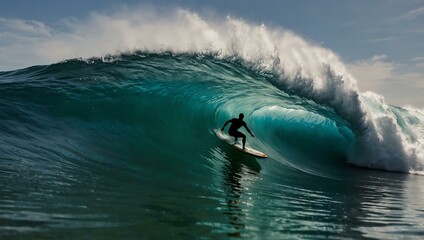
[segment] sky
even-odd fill
[[[400,106],[410,105],[424,109],[424,0],[294,0],[257,1],[249,0],[216,0],[212,1],[178,0],[171,1],[155,0],[136,1],[132,0],[76,0],[68,1],[46,0],[0,0],[0,71],[6,71],[38,64],[47,64],[44,59],[34,57],[25,53],[25,48],[33,41],[49,35],[54,31],[66,31],[67,25],[74,20],[86,18],[92,13],[112,14],[122,8],[152,8],[159,12],[169,9],[181,8],[196,12],[201,16],[218,18],[230,16],[254,23],[279,28],[288,29],[307,40],[332,51],[339,56],[352,74],[358,81],[358,85],[361,91],[373,91],[383,95],[388,103]]]

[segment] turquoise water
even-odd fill
[[[275,72],[260,70],[238,58],[221,58],[211,55],[152,53],[140,52],[101,59],[70,60],[55,64],[0,73],[0,239],[72,239],[219,238],[298,239],[420,239],[424,233],[424,176],[402,173],[410,163],[394,164],[386,154],[379,153],[384,164],[362,164],[361,154],[369,150],[370,143],[364,149],[361,141],[371,128],[364,123],[363,116],[348,112],[335,101],[291,86]],[[221,128],[226,120],[237,116],[242,111],[245,119],[256,138],[248,138],[247,145],[268,154],[268,159],[256,159],[239,152],[216,137],[214,130]],[[405,109],[389,106],[379,106],[368,97],[370,109],[395,112],[401,131],[412,138],[407,126],[421,126],[420,118]],[[377,127],[376,131],[385,136],[390,134]],[[422,170],[418,164],[410,170]],[[388,145],[396,152],[399,146]]]

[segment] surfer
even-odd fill
[[[241,113],[240,112],[238,120],[237,118],[233,118],[233,119],[227,121],[222,128],[221,131],[223,131],[227,124],[231,122],[231,125],[229,129],[229,135],[234,137],[236,142],[238,137],[242,137],[243,149],[245,149],[246,135],[238,131],[239,128],[243,126],[245,127],[247,131],[251,134],[252,137],[255,137],[252,132],[251,132],[247,126],[247,124],[243,121],[244,115],[245,114]]]

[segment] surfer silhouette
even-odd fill
[[[221,131],[224,131],[224,129],[228,123],[231,123],[231,125],[228,132],[230,136],[232,136],[234,137],[236,142],[237,142],[237,138],[240,137],[242,138],[243,148],[244,149],[245,149],[246,135],[238,131],[239,128],[243,126],[245,127],[247,131],[251,134],[252,137],[255,137],[252,132],[251,132],[247,126],[247,124],[243,121],[244,115],[243,113],[240,113],[238,119],[236,118],[231,119],[226,122],[222,128]]]

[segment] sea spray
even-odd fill
[[[388,170],[423,174],[424,166],[423,152],[422,115],[419,110],[415,109],[407,110],[385,104],[383,97],[373,92],[366,92],[361,95],[366,107],[367,115],[368,129],[353,142],[349,157],[349,162],[362,166]]]

